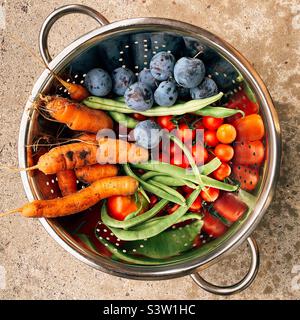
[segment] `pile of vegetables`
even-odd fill
[[[259,171],[264,159],[264,126],[257,103],[246,84],[229,99],[223,101],[223,93],[219,92],[217,83],[207,75],[205,64],[199,59],[183,57],[176,61],[171,52],[161,51],[152,57],[149,69],[144,69],[136,76],[130,69],[121,67],[111,73],[99,68],[89,70],[83,85],[68,83],[56,77],[69,91],[71,99],[58,96],[45,97],[40,101],[39,112],[74,131],[74,137],[69,143],[51,148],[39,157],[36,163],[25,170],[37,170],[46,175],[56,175],[62,197],[48,200],[36,200],[10,212],[19,212],[26,217],[56,218],[81,212],[99,204],[99,221],[94,227],[94,236],[76,229],[76,236],[92,250],[97,251],[100,243],[105,249],[107,254],[130,263],[154,265],[161,263],[167,258],[169,262],[177,259],[179,254],[193,248],[209,248],[207,243],[229,232],[253,209],[256,198],[249,193],[255,190],[259,182]],[[135,143],[116,138],[97,135],[102,129],[115,129],[117,125],[126,129],[129,136],[134,138]],[[170,139],[170,150],[159,149],[158,158],[154,160],[150,158],[151,152],[160,146],[162,136]],[[199,129],[203,134],[203,144],[197,141],[196,136]]]

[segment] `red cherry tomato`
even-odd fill
[[[230,176],[231,172],[231,167],[226,163],[222,163],[219,167],[219,168],[215,170],[212,174],[215,179],[222,181],[227,177]]]
[[[134,200],[134,197],[130,196],[112,196],[107,199],[107,206],[109,215],[114,218],[121,221],[125,219],[125,217],[136,210],[137,210],[137,205]]]
[[[150,202],[150,206],[153,207],[158,201],[158,197],[157,196],[152,194],[149,198]]]
[[[204,224],[203,225],[202,230],[210,236],[214,237],[215,238],[219,237],[225,233],[227,231],[228,227],[223,224],[219,219],[213,216],[207,212],[204,212],[204,216],[203,220]]]
[[[259,110],[259,106],[257,102],[252,97],[247,95],[247,94],[248,93],[243,90],[238,92],[232,97],[228,103],[227,108],[234,109],[238,109],[244,111],[244,112],[246,116],[252,114],[258,113]],[[239,113],[226,119],[228,123],[230,123],[234,124],[234,122],[243,116]]]
[[[174,204],[170,206],[168,206],[168,208],[166,210],[168,214],[171,214],[175,212],[180,206],[179,204]]]
[[[183,157],[177,156],[178,157],[174,156],[176,157],[171,157],[170,162],[173,166],[174,165],[184,168],[188,168],[190,165],[188,160],[186,156],[184,155],[181,156]]]
[[[222,125],[224,121],[223,118],[217,118],[209,116],[204,116],[203,119],[203,124],[206,129],[211,130],[216,130]]]
[[[137,113],[133,113],[132,116],[133,118],[137,120],[142,121],[147,119],[147,117],[141,114]]]
[[[219,214],[227,220],[231,222],[235,222],[236,221],[246,212],[247,208],[248,208],[246,204],[239,199],[235,194],[227,192],[225,192],[214,202],[213,207]]]
[[[227,162],[231,160],[233,158],[234,154],[234,150],[232,146],[224,144],[219,144],[215,147],[214,151],[215,155],[222,161]]]
[[[195,190],[191,188],[186,185],[185,185],[181,187],[182,192],[186,194],[189,194],[193,192]]]
[[[204,201],[209,202],[214,202],[219,196],[219,189],[214,188],[210,187],[204,187],[201,192],[200,195]]]
[[[219,143],[219,141],[217,137],[216,132],[211,130],[206,130],[204,133],[204,141],[207,146],[214,147]]]
[[[156,121],[159,126],[163,129],[167,129],[169,131],[173,131],[171,130],[176,129],[176,124],[171,120],[173,120],[173,116],[169,115],[165,116],[160,116],[156,118]]]
[[[180,140],[184,142],[188,142],[192,141],[195,137],[196,135],[196,131],[192,129],[185,123],[180,123],[177,129],[176,135]]]
[[[201,165],[207,162],[208,158],[208,153],[205,147],[198,144],[197,146],[196,144],[192,146],[192,154],[196,164],[199,165]]]
[[[191,206],[190,205],[189,211],[194,212],[200,212],[200,211],[202,207],[202,200],[201,196],[198,196]],[[188,194],[187,197],[189,196]]]

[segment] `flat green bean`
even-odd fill
[[[124,164],[123,167],[124,170],[127,175],[131,176],[137,180],[142,185],[145,190],[156,195],[161,198],[165,199],[183,206],[185,206],[185,202],[183,202],[177,198],[164,191],[164,190],[153,185],[148,183],[140,178],[136,175],[134,173],[131,169],[128,164]]]
[[[141,179],[145,180],[151,179],[158,182],[162,183],[168,186],[175,187],[186,185],[193,189],[195,189],[197,186],[189,181],[183,179],[177,178],[172,177],[168,175],[153,171],[149,171],[147,172],[141,176]]]
[[[214,96],[208,98],[196,100],[191,100],[187,102],[174,105],[170,107],[154,107],[148,110],[144,111],[140,111],[129,108],[125,103],[118,101],[110,99],[91,96],[84,100],[83,103],[87,106],[94,109],[99,109],[109,111],[115,111],[123,113],[138,113],[150,117],[154,116],[175,115],[182,115],[187,113],[191,113],[203,108],[219,100],[223,95],[222,91]]]
[[[156,161],[149,161],[141,163],[137,164],[132,165],[137,168],[142,169],[149,171],[159,172],[159,173],[168,175],[172,177],[181,178],[181,179],[190,180],[186,177],[193,177],[193,176],[192,172],[189,172],[185,169],[168,163]],[[199,167],[199,171],[203,174],[201,175],[207,175],[214,171],[221,165],[221,161],[216,157],[213,159],[208,163],[204,165]],[[192,178],[194,183],[195,182],[193,178]]]
[[[176,178],[174,178],[170,176],[157,174],[151,179],[153,180],[160,183],[164,184],[168,186],[174,187],[185,186],[185,185],[191,188],[192,189],[196,189],[197,187],[197,185],[187,180]]]
[[[185,199],[179,192],[165,184],[158,182],[152,179],[149,179],[147,182],[163,190],[171,195],[172,195],[180,200],[184,203],[185,203]]]
[[[174,224],[180,219],[182,218],[199,195],[200,191],[199,189],[195,189],[188,198],[186,206],[180,206],[175,212],[170,215],[165,216],[160,220],[155,223],[149,227],[143,228],[139,224],[139,230],[126,230],[114,228],[111,228],[111,230],[119,239],[127,241],[132,241],[146,239],[150,238],[162,232],[170,227]]]
[[[107,207],[105,203],[103,205],[101,211],[101,219],[103,223],[109,227],[112,227],[126,229],[133,227],[142,223],[152,218],[153,217],[168,204],[168,200],[162,199],[149,210],[140,215],[133,218],[132,219],[123,221],[117,220],[108,215],[107,211]]]
[[[241,113],[243,117],[246,114],[241,110],[227,108],[221,107],[216,107],[208,106],[194,112],[193,113],[197,115],[206,116],[211,116],[217,118],[224,118],[232,116],[238,113]]]
[[[126,115],[126,114],[114,111],[110,111],[108,112],[112,119],[120,124],[125,127],[129,128],[134,129],[139,122],[139,121],[136,120]]]
[[[199,169],[196,164],[194,159],[187,147],[182,143],[182,141],[173,135],[169,135],[170,139],[181,148],[188,160],[192,169],[197,180],[197,182],[200,186],[202,188],[204,187],[201,177]]]

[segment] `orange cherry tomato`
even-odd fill
[[[222,161],[227,162],[231,160],[233,158],[234,154],[234,150],[232,146],[225,144],[219,144],[215,147],[214,151],[215,155]]]
[[[206,130],[204,133],[204,141],[207,146],[214,147],[219,143],[219,141],[217,137],[216,132],[211,130]]]
[[[217,131],[217,138],[221,143],[228,144],[232,143],[236,138],[237,133],[235,128],[233,125],[229,124],[224,124],[220,126]]]
[[[107,199],[107,206],[109,215],[115,219],[123,221],[127,215],[137,210],[137,204],[136,204],[133,196],[112,196]]]
[[[203,124],[206,129],[211,130],[217,130],[223,123],[224,122],[223,118],[217,118],[209,116],[204,116],[203,119]]]
[[[219,167],[219,168],[215,170],[212,174],[215,179],[222,181],[231,174],[231,167],[226,163],[222,163]]]
[[[210,187],[204,187],[201,192],[200,195],[203,200],[207,202],[214,202],[219,196],[219,189],[214,188]]]

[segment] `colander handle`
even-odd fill
[[[195,273],[191,275],[192,279],[203,289],[211,293],[219,295],[231,295],[242,291],[248,287],[252,283],[256,276],[259,268],[259,249],[257,243],[254,238],[248,236],[247,241],[250,249],[251,255],[251,263],[248,272],[244,278],[237,283],[232,285],[226,286],[220,286],[210,283],[200,276],[199,272]]]
[[[47,64],[51,62],[52,58],[49,52],[48,43],[48,39],[49,33],[54,23],[59,19],[64,16],[69,14],[78,13],[87,15],[97,21],[101,26],[108,24],[110,23],[105,17],[95,10],[87,6],[76,4],[72,4],[70,5],[62,6],[55,10],[47,17],[42,26],[40,31],[39,38],[39,47],[41,56],[45,63]]]

